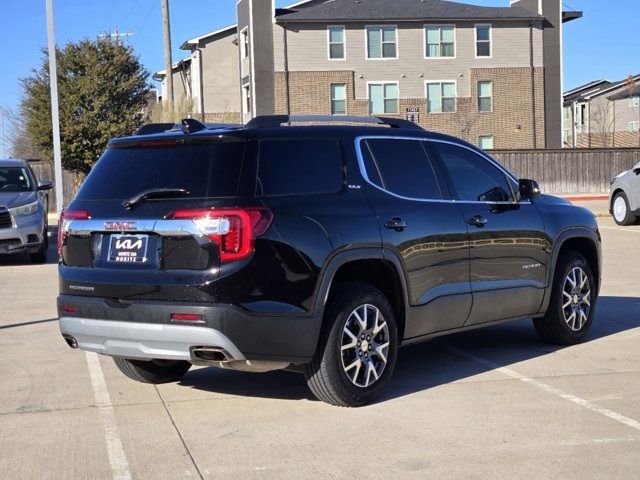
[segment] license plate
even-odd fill
[[[108,256],[108,261],[115,263],[144,263],[148,260],[147,255],[148,235],[133,235],[122,234],[118,235],[111,235]]]

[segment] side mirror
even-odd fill
[[[632,170],[636,175],[640,175],[640,163],[634,166]]]
[[[525,179],[519,179],[519,185],[520,199],[524,201],[529,201],[539,197],[541,195],[541,191],[539,185],[535,180]]]
[[[52,182],[47,180],[42,180],[44,181],[39,181],[38,184],[37,190],[41,191],[50,190],[52,189]]]

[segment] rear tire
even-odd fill
[[[114,361],[119,370],[126,376],[141,383],[159,384],[175,382],[181,379],[191,367],[191,363],[186,361],[153,360],[147,361],[128,359],[118,357],[114,357]]]
[[[552,289],[549,307],[544,317],[533,320],[536,331],[542,340],[552,344],[561,345],[571,345],[579,343],[584,340],[592,325],[597,297],[597,289],[591,267],[583,255],[574,251],[562,252],[558,261]]]
[[[356,407],[370,403],[376,398],[393,373],[397,355],[398,343],[396,320],[392,309],[387,299],[380,291],[365,283],[345,283],[337,286],[327,307],[324,327],[317,351],[311,363],[306,365],[305,378],[311,391],[318,399],[335,406]]]
[[[618,225],[623,226],[633,225],[637,221],[637,217],[631,213],[628,198],[624,192],[619,192],[614,196],[611,207],[612,207],[613,216],[614,220]]]

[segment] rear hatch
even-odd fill
[[[95,166],[61,220],[59,229],[60,287],[63,294],[96,296],[130,300],[216,301],[216,281],[222,263],[243,260],[252,253],[252,229],[261,218],[261,210],[237,210],[236,203],[246,143],[243,139],[229,136],[195,136],[113,142]]]

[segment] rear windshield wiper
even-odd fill
[[[185,189],[175,188],[156,188],[154,189],[149,189],[141,192],[125,200],[122,204],[123,208],[130,209],[136,205],[150,199],[176,198],[189,196],[190,192]]]

